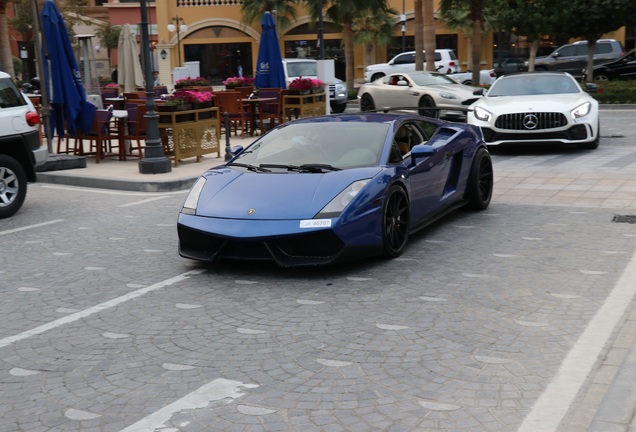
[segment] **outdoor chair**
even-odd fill
[[[252,86],[238,86],[234,88],[234,91],[238,91],[240,94],[241,99],[248,98],[254,91],[254,87]]]
[[[112,111],[108,109],[96,109],[90,133],[78,133],[77,136],[79,140],[79,154],[86,155],[95,155],[97,164],[103,159],[106,152],[112,151],[113,146],[111,141],[118,139],[117,135],[111,135],[111,129]],[[84,139],[89,140],[89,152],[83,152],[83,143]]]
[[[258,98],[275,98],[275,101],[263,101],[259,102],[258,111],[259,123],[259,127],[262,133],[272,129],[277,124],[281,124],[283,121],[282,108],[282,94],[281,89],[275,88],[270,89],[260,89],[258,93]]]
[[[153,87],[154,94],[154,98],[157,99],[161,97],[161,95],[169,94],[168,93],[167,86],[157,86]]]
[[[247,132],[248,123],[250,120],[250,108],[243,105],[240,99],[240,92],[227,92],[217,92],[214,94],[215,106],[218,107],[221,121],[223,126],[222,131],[224,131],[225,116],[224,115],[226,111],[229,115],[230,128],[234,130],[235,137],[237,135],[239,126],[242,134]],[[229,133],[229,131],[225,131],[225,133]]]
[[[137,151],[136,157],[137,156],[142,159],[143,155],[142,151],[143,149],[142,141],[146,141],[147,135],[146,121],[147,105],[131,105],[127,107],[128,117],[126,123],[127,131],[124,139],[130,140],[130,149],[126,153],[131,153],[133,149]],[[137,144],[133,148],[133,140]]]

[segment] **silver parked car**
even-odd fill
[[[412,73],[395,73],[361,86],[358,93],[361,111],[369,111],[387,108],[411,108],[419,110],[419,114],[434,118],[453,116],[464,116],[467,107],[480,97],[473,94],[477,87],[464,85],[451,78],[452,75],[430,72],[414,72]]]

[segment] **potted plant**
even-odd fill
[[[312,90],[311,88],[312,93],[316,93],[316,94],[325,92],[324,91],[324,82],[318,79],[312,79]]]
[[[201,77],[196,77],[194,78],[188,77],[175,81],[175,89],[181,89],[184,87],[207,86],[209,86],[209,82],[205,78]]]
[[[194,109],[211,108],[214,106],[214,93],[210,92],[188,91],[193,100],[193,105]],[[212,117],[212,113],[213,112],[209,111],[199,113],[199,119],[210,118]]]
[[[290,82],[288,88],[292,94],[310,94],[314,85],[314,79],[308,78],[299,77]]]
[[[176,91],[165,99],[165,104],[159,105],[157,107],[158,111],[163,112],[188,111],[193,109],[193,105],[195,100],[190,91],[180,90]],[[189,114],[187,115],[182,115],[175,117],[176,121],[190,121],[194,120],[194,114]],[[173,120],[169,117],[160,118],[160,122],[170,122]]]
[[[233,76],[235,77],[230,77],[226,79],[223,83],[226,87],[226,89],[232,89],[237,87],[248,86],[254,86],[254,78],[248,77]]]

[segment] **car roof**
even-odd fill
[[[408,119],[418,118],[419,116],[413,114],[393,112],[360,112],[362,113],[357,113],[320,116],[318,117],[309,117],[297,119],[285,123],[288,124],[313,123],[318,122],[355,122],[378,123],[393,123]],[[433,119],[426,119],[435,123],[437,121]]]
[[[318,60],[311,58],[285,58],[281,60],[284,62],[292,63],[305,62],[315,62]]]
[[[7,73],[0,71],[0,78],[10,78],[11,76]]]
[[[561,71],[544,71],[538,70],[540,71],[528,71],[516,72],[504,75],[500,77],[502,79],[508,77],[512,77],[522,75],[552,75],[571,76],[569,73]]]

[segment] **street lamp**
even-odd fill
[[[403,0],[402,5],[402,13],[400,16],[401,23],[402,39],[402,52],[406,52],[406,35],[405,37],[406,29],[406,23],[405,4],[405,0]]]
[[[156,106],[154,99],[153,80],[153,72],[150,67],[150,49],[144,49],[142,54],[144,70],[146,101],[147,111],[145,115],[147,136],[146,141],[146,146],[143,158],[140,159],[138,167],[141,174],[152,174],[167,173],[171,171],[171,161],[165,155],[163,145],[160,138],[158,124],[158,114],[155,110]],[[149,47],[148,14],[146,0],[140,0],[141,23],[140,21],[142,47]]]
[[[178,62],[178,66],[181,67],[180,41],[180,32],[186,32],[188,28],[184,21],[185,20],[177,15],[175,17],[171,18],[170,23],[167,27],[169,32],[174,32],[176,29],[177,35],[177,42]],[[171,23],[175,21],[176,26]]]

